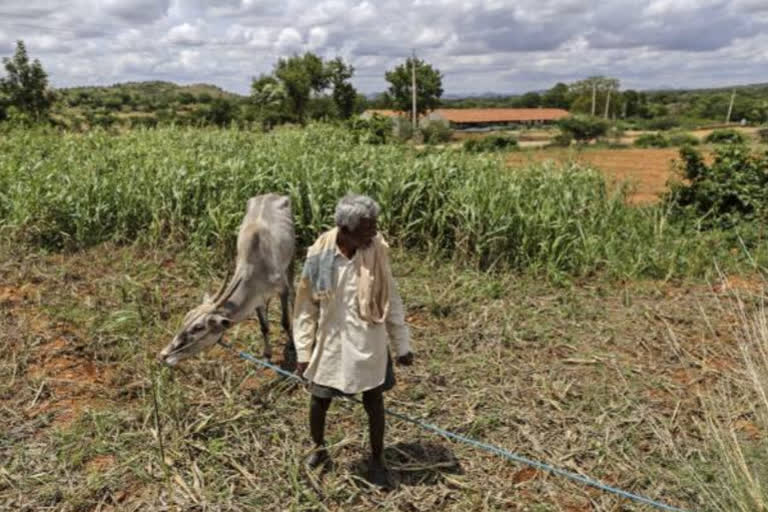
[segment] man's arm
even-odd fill
[[[294,307],[293,333],[298,362],[302,373],[310,359],[314,343],[318,320],[319,309],[317,303],[313,300],[311,292],[311,284],[303,278],[300,282],[296,292],[296,299]]]
[[[398,361],[401,364],[407,365],[411,363],[412,359],[410,344],[410,333],[408,327],[405,322],[405,312],[402,300],[397,288],[396,283],[390,271],[389,276],[390,298],[390,302],[388,314],[386,320],[386,329]]]

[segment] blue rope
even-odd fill
[[[502,448],[473,439],[412,418],[397,412],[385,409],[386,414],[446,437],[475,447],[500,456],[512,461],[527,465],[537,469],[567,478],[601,490],[610,493],[663,510],[675,512],[687,512],[685,510],[613,487],[572,472],[554,467],[545,463],[524,457]],[[259,359],[244,351],[238,351],[225,342],[219,341],[222,346],[235,350],[242,359],[271,369],[281,375],[303,382],[304,379],[273,364]],[[344,397],[354,402],[361,404],[360,400],[350,397]]]

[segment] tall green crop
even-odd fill
[[[0,140],[0,227],[22,241],[52,248],[81,248],[108,240],[157,242],[172,236],[198,248],[230,248],[248,198],[267,191],[291,195],[300,243],[307,244],[331,223],[335,202],[348,191],[370,194],[382,205],[381,227],[395,243],[486,267],[530,268],[551,273],[586,274],[604,269],[616,275],[661,276],[700,272],[711,264],[710,240],[684,234],[667,223],[665,212],[658,207],[640,209],[626,206],[622,192],[610,193],[599,173],[580,167],[535,166],[523,169],[507,169],[499,156],[472,155],[454,151],[420,153],[399,145],[360,145],[348,132],[325,126],[312,126],[306,129],[282,130],[266,135],[234,130],[172,128],[132,131],[118,136],[96,131],[84,135],[37,132],[14,132]]]

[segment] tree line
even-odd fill
[[[195,94],[168,83],[152,82],[137,84],[120,84],[110,87],[82,87],[53,91],[49,86],[47,74],[38,59],[31,61],[23,41],[17,41],[15,55],[2,59],[7,77],[0,79],[0,121],[11,120],[17,123],[35,123],[68,117],[71,124],[108,127],[119,122],[135,126],[151,126],[160,123],[225,126],[234,123],[251,126],[260,125],[266,129],[285,123],[304,124],[311,120],[347,120],[371,107],[367,98],[356,90],[351,82],[355,69],[340,57],[326,60],[311,52],[278,59],[271,72],[252,78],[249,96],[205,91]],[[412,74],[416,74],[418,111],[422,113],[438,106],[442,92],[442,73],[421,59],[408,59],[385,74],[389,87],[386,93],[387,107],[410,111]]]
[[[340,57],[325,59],[311,52],[279,58],[270,72],[252,79],[249,96],[239,96],[211,87],[195,94],[172,84],[153,82],[137,83],[138,89],[122,84],[107,88],[77,88],[54,91],[49,87],[48,76],[39,60],[31,60],[22,41],[18,41],[14,55],[3,59],[5,77],[0,78],[0,121],[9,120],[20,123],[58,122],[68,127],[87,126],[108,126],[120,122],[133,126],[152,126],[159,123],[226,126],[235,123],[244,126],[262,126],[265,130],[284,123],[304,124],[313,120],[346,120],[368,109],[393,109],[409,114],[412,106],[412,86],[415,74],[417,109],[420,114],[441,106],[459,108],[504,107],[531,108],[563,108],[573,113],[613,120],[634,120],[642,128],[658,130],[672,128],[684,122],[723,122],[731,112],[730,120],[756,124],[768,122],[768,85],[740,88],[734,93],[728,90],[660,91],[621,90],[618,78],[595,76],[571,83],[557,83],[551,89],[514,96],[443,100],[443,74],[425,60],[412,57],[384,73],[388,89],[372,100],[359,93],[351,83],[356,69]]]
[[[547,91],[529,92],[522,95],[445,100],[444,105],[456,108],[490,108],[497,107],[520,108],[561,108],[575,114],[590,115],[607,119],[631,119],[648,122],[643,126],[652,129],[666,129],[686,121],[725,122],[731,109],[730,122],[745,121],[752,124],[768,123],[768,85],[738,87],[733,89],[637,91],[633,89],[621,90],[619,79],[603,76],[595,76],[568,84],[560,82]]]

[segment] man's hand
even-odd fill
[[[407,353],[397,358],[398,365],[409,366],[413,363],[413,355],[412,351]]]
[[[305,371],[307,370],[309,362],[297,362],[296,367],[295,374],[302,378]]]

